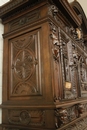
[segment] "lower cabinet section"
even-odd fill
[[[32,110],[26,109],[4,109],[3,112],[5,116],[3,116],[3,120],[2,124],[3,130],[54,130],[55,128],[55,121],[54,110],[49,110],[51,109],[45,110],[46,109],[42,110],[34,110],[30,109]]]
[[[40,126],[38,127],[43,126],[45,125],[45,111],[41,110],[40,112],[40,110],[36,111],[22,110],[8,110],[8,120],[10,124],[20,125],[33,126]]]
[[[81,103],[77,104],[63,107],[65,106],[57,108],[52,109],[54,108],[47,109],[43,108],[41,109],[37,109],[35,110],[34,108],[30,109],[18,108],[20,109],[15,108],[7,109],[3,109],[2,114],[3,115],[3,112],[5,116],[3,116],[2,115],[3,121],[1,126],[3,128],[1,129],[0,130],[87,130],[87,103],[79,104]]]
[[[85,117],[84,118],[77,121],[75,121],[75,123],[70,124],[66,124],[68,125],[64,127],[66,128],[62,127],[57,129],[55,128],[45,128],[45,124],[44,127],[40,127],[36,128],[38,127],[34,128],[29,126],[24,126],[26,125],[22,126],[12,125],[7,125],[3,124],[1,129],[0,130],[87,130],[87,116]],[[51,124],[50,123],[50,125],[51,125]]]

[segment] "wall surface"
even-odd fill
[[[0,105],[2,102],[2,67],[3,61],[2,63],[3,55],[3,40],[2,35],[4,31],[4,25],[3,27],[2,22],[0,18]],[[10,0],[0,0],[0,6],[1,6]],[[0,125],[2,122],[2,110],[0,108]]]
[[[4,4],[9,1],[11,0],[0,0],[0,6]]]

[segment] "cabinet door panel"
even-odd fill
[[[9,41],[9,98],[12,99],[12,98],[16,99],[21,99],[21,97],[25,98],[29,98],[31,96],[38,96],[42,95],[41,84],[41,75],[40,58],[40,40],[39,31],[36,32],[31,33],[29,33],[19,36],[10,40]]]

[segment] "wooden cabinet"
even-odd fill
[[[78,130],[82,130],[86,129],[87,125],[87,44],[87,25],[85,15],[81,7],[77,1],[75,1],[70,5],[67,0],[19,0],[13,0],[0,7],[0,16],[3,22],[4,26],[4,32],[3,37],[4,41],[3,66],[3,100],[0,106],[2,109],[2,120],[1,129],[4,130]]]

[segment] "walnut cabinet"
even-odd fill
[[[1,130],[87,130],[87,44],[87,24],[86,17],[82,8],[80,4],[76,0],[70,4],[67,0],[12,0],[6,4],[0,7],[0,17],[4,25],[3,44],[3,81],[2,88],[3,86],[2,99],[3,97],[2,103],[0,107],[2,110],[2,119]]]

